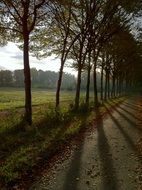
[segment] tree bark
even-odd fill
[[[119,96],[119,75],[117,78],[117,96]]]
[[[86,71],[88,71],[87,75],[87,79],[86,92],[86,104],[90,105],[89,104],[89,103],[90,89],[90,77],[91,67],[90,63],[91,65],[91,56],[89,52],[88,63],[88,70]]]
[[[99,55],[101,47],[102,46],[100,46],[97,51],[97,53],[96,53],[94,48],[93,53],[93,57],[94,61],[93,59],[94,63],[94,70],[93,74],[94,84],[94,104],[98,105],[98,95],[97,80],[97,71],[96,73],[97,62]]]
[[[103,64],[105,63],[102,63],[101,74],[101,100],[102,102],[104,97],[103,96],[103,85],[104,75],[103,71],[104,73],[104,65]]]
[[[112,86],[111,97],[114,98],[115,96],[115,72],[113,70],[112,82]]]
[[[24,52],[23,50],[24,56],[23,54],[24,60],[24,75],[25,91],[25,113],[24,118],[26,122],[30,125],[32,125],[32,110],[31,95],[31,76],[29,62],[29,36],[30,35],[26,34],[24,36]]]
[[[107,81],[108,79],[108,100],[110,97],[110,72],[108,68]]]
[[[84,57],[86,54],[84,56],[82,55],[83,49],[84,40],[83,39],[81,43],[80,41],[80,48],[78,60],[78,71],[77,82],[76,89],[75,104],[75,108],[77,111],[79,107],[80,95],[81,81],[82,67],[84,63],[85,59],[85,57]]]
[[[82,69],[80,68],[78,68],[78,72],[77,81],[76,91],[75,102],[75,109],[78,110],[79,106],[80,94],[81,80],[81,75]],[[80,59],[80,61],[81,61],[81,60]]]
[[[59,76],[57,84],[56,97],[56,109],[59,105],[60,101],[60,91],[62,82],[62,78],[63,74],[64,62],[62,58],[61,61],[61,65],[59,73]]]
[[[97,84],[97,79],[96,66],[96,61],[95,59],[94,67],[94,71],[93,75],[94,79],[94,104],[96,104],[97,106],[98,102],[98,97]]]
[[[107,69],[105,69],[105,90],[104,99],[107,100],[107,89],[108,91],[107,84],[108,86],[107,81],[108,83],[107,76]]]

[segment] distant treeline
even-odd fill
[[[41,88],[52,89],[56,89],[57,85],[58,76],[58,72],[50,71],[37,70],[34,68],[32,68],[31,71],[31,77],[32,87],[35,88]],[[0,73],[0,87],[24,87],[24,77],[23,70],[17,70],[13,71],[7,70],[1,70]],[[75,76],[67,73],[64,73],[63,76],[62,89],[65,90],[75,90],[76,86],[76,80]],[[81,89],[84,90],[86,89],[86,81],[87,77],[86,73],[83,73],[82,76],[82,80]],[[100,86],[100,75],[98,72],[97,76],[98,80],[98,89]],[[93,77],[91,77],[91,82],[90,89],[93,90]]]
[[[35,88],[40,88],[55,89],[56,87],[57,82],[58,78],[58,74],[57,72],[49,71],[35,70],[37,69],[33,68],[31,70],[31,77],[32,87]],[[1,70],[0,73],[0,87],[24,87],[24,75],[23,70],[16,70],[12,71],[8,70]],[[67,90],[71,90],[75,88],[76,79],[75,79],[74,75],[69,74],[65,73],[64,74],[63,79],[62,88]]]

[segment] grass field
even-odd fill
[[[25,104],[24,98],[25,94],[24,93],[24,89],[20,88],[0,88],[0,131],[6,130],[18,125],[18,124],[21,120],[21,116],[23,115],[24,111],[24,102]],[[33,123],[36,123],[46,117],[47,113],[49,109],[52,110],[55,106],[55,98],[56,92],[54,91],[42,89],[32,89],[32,93],[33,119]],[[61,100],[61,109],[66,109],[68,108],[70,103],[74,102],[75,92],[73,91],[61,91],[60,102]],[[84,96],[85,98],[85,92],[81,92],[81,97],[82,101]]]
[[[10,109],[13,108],[24,107],[24,89],[12,88],[0,88],[0,110]],[[33,89],[32,92],[32,104],[33,106],[38,105],[52,103],[54,104],[55,102],[55,91],[48,90],[42,89]],[[67,103],[74,101],[75,92],[71,91],[61,91],[61,102],[69,102]],[[81,98],[83,98],[85,96],[85,92],[81,92]]]

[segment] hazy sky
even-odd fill
[[[19,69],[23,69],[23,54],[21,50],[13,43],[12,42],[8,42],[8,45],[4,46],[5,47],[0,47],[0,67],[4,67],[5,69],[12,70]],[[34,57],[30,56],[30,67],[33,68],[33,67],[37,69],[37,70],[41,69],[45,71],[45,70],[49,70],[58,72],[59,70],[60,64],[60,60],[53,57],[49,57],[45,59],[39,60]],[[74,74],[76,73],[73,69],[66,67],[65,67],[64,71],[70,73]]]

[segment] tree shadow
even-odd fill
[[[131,116],[135,119],[138,120],[142,120],[140,119],[134,115],[134,114],[120,106],[119,107],[120,109],[125,112]]]
[[[79,141],[78,143],[79,147],[75,150],[70,166],[69,170],[68,170],[66,175],[65,178],[63,186],[63,190],[77,190],[78,188],[78,183],[80,179],[80,175],[81,161],[82,156],[83,152],[84,143],[85,137],[85,132],[83,129],[80,134]],[[87,125],[86,118],[87,117],[84,117],[84,121],[82,121],[81,125]]]
[[[80,142],[82,143],[80,144],[79,149],[75,150],[72,161],[71,160],[71,164],[66,176],[64,181],[63,190],[75,190],[79,189],[77,188],[79,180],[80,180],[80,174],[81,160],[83,149],[84,142]]]
[[[121,116],[123,117],[121,118],[124,118],[131,126],[132,127],[137,130],[141,132],[142,130],[141,128],[138,128],[136,122],[135,122],[130,119],[123,113],[118,110],[119,107],[120,109],[120,106],[116,107],[118,108],[114,107],[113,109]],[[108,104],[110,105],[109,102]]]
[[[100,111],[98,106],[95,111],[96,111],[97,124],[98,140],[98,149],[100,158],[102,165],[102,178],[103,176],[102,186],[104,190],[116,190],[120,188],[118,188],[116,172],[114,167],[113,160],[111,153],[109,144],[103,128],[103,120],[100,115]]]
[[[125,102],[122,104],[125,105],[127,107],[128,107],[133,110],[137,111],[138,109],[137,105],[136,107],[135,104],[132,104]]]
[[[121,125],[116,118],[112,115],[111,111],[106,107],[108,106],[105,106],[106,109],[109,114],[109,116],[110,116],[112,120],[115,124],[121,133],[124,137],[128,145],[136,154],[140,161],[142,160],[142,155],[138,150],[131,138],[125,131]]]
[[[23,119],[21,119],[19,123],[14,125],[10,128],[8,128],[0,133],[0,159],[5,159],[18,150],[27,146],[37,146],[38,143],[46,141],[47,136],[51,137],[50,136],[51,133],[52,135],[52,143],[50,143],[50,145],[49,149],[53,149],[54,146],[55,148],[60,139],[59,139],[62,135],[62,134],[66,132],[66,131],[70,125],[70,124],[74,119],[74,113],[69,113],[70,115],[69,121],[66,121],[62,123],[59,120],[59,124],[58,122],[54,120],[50,122],[50,118],[45,118],[35,125],[31,126],[27,129],[27,125]],[[55,129],[58,125],[58,132],[54,134]],[[46,155],[48,153],[42,153]],[[80,113],[77,114],[80,116]],[[48,150],[44,151],[47,152],[47,151]]]
[[[29,143],[30,140],[31,142],[31,138],[30,138],[33,132],[33,131],[26,132],[21,126],[24,126],[23,120],[16,125],[12,127],[14,128],[10,128],[1,132],[0,135],[0,159],[4,158],[5,160],[6,158],[7,157],[11,155],[11,153],[12,153],[18,149],[21,145],[25,145]],[[26,141],[22,140],[26,137],[27,140]]]
[[[45,144],[45,142],[48,146],[43,149],[45,150],[39,150],[37,157],[40,159],[34,159],[34,165],[29,168],[25,167],[24,164],[20,163],[21,165],[20,171],[21,175],[23,172],[22,178],[26,179],[27,180],[29,184],[33,183],[35,176],[38,176],[40,171],[42,171],[45,169],[45,165],[42,164],[46,162],[47,168],[55,154],[58,155],[58,154],[62,154],[62,152],[66,147],[72,140],[73,136],[71,134],[69,137],[65,137],[65,139],[62,139],[63,134],[67,131],[75,117],[71,117],[69,121],[64,123],[58,124],[58,131],[54,134],[56,127],[57,126],[46,126],[46,120],[43,122],[39,123],[40,125],[39,130],[34,127],[29,130],[20,130],[23,123],[19,123],[18,125],[13,126],[13,129],[11,129],[0,134],[0,143],[1,141],[0,150],[0,154],[1,152],[0,159],[4,160],[9,159],[9,155],[10,156],[14,153],[18,152],[19,155],[22,154],[21,150],[26,148],[29,147],[40,147],[39,144]],[[8,186],[12,187],[16,184],[20,184],[20,181],[24,179],[13,179],[8,182]],[[83,120],[82,124],[83,122],[84,124],[84,118],[85,118],[89,117],[88,116],[85,112]],[[50,132],[52,136],[52,141],[48,140],[48,137],[50,137]],[[17,171],[17,168],[15,171],[15,165],[11,167],[14,168],[13,172]],[[78,113],[78,117],[83,117],[80,113]]]

